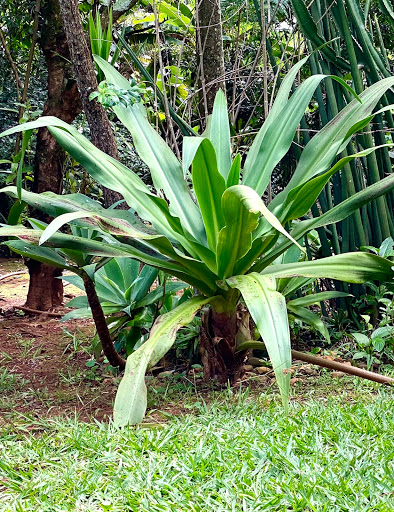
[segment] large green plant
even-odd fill
[[[161,358],[173,343],[178,329],[191,321],[198,310],[209,304],[203,318],[200,345],[205,375],[225,381],[234,379],[241,367],[244,354],[237,348],[251,337],[248,313],[240,306],[241,296],[263,339],[273,365],[283,401],[287,403],[290,375],[285,371],[291,364],[289,329],[285,298],[277,289],[277,279],[295,276],[331,278],[355,283],[392,278],[392,262],[371,254],[352,253],[310,261],[271,265],[277,258],[310,230],[342,220],[361,206],[394,188],[394,174],[358,193],[317,218],[309,218],[307,213],[330,178],[350,159],[368,154],[373,148],[340,160],[331,168],[332,162],[358,129],[369,119],[381,95],[394,84],[394,78],[387,78],[374,85],[350,103],[309,142],[287,187],[273,199],[268,208],[261,199],[276,165],[289,149],[299,122],[317,86],[326,75],[311,76],[289,97],[293,83],[304,60],[293,67],[283,82],[271,111],[248,154],[242,172],[240,155],[231,155],[230,131],[224,94],[218,93],[208,129],[202,137],[184,137],[182,165],[147,120],[141,104],[113,106],[113,110],[131,133],[137,152],[150,168],[156,193],[149,189],[132,171],[99,150],[74,128],[55,118],[43,118],[23,128],[27,129],[45,125],[64,148],[102,184],[121,193],[139,217],[122,217],[122,214],[63,203],[57,214],[63,213],[40,235],[22,227],[0,229],[1,236],[17,236],[23,245],[42,243],[70,249],[82,248],[90,254],[114,257],[131,257],[169,273],[195,287],[199,294],[157,320],[146,343],[128,357],[125,374],[119,388],[115,404],[115,419],[118,424],[137,423],[143,418],[146,408],[145,371]],[[87,241],[57,231],[66,222],[84,223],[95,227],[102,235],[102,241]],[[108,81],[125,90],[130,84],[104,60],[96,58]],[[48,211],[48,200],[45,194],[31,196],[22,191],[22,199]],[[3,189],[16,197],[16,188]],[[22,128],[17,127],[2,134],[14,133]]]

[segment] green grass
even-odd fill
[[[243,392],[233,396],[230,391],[224,392],[209,406],[200,400],[188,403],[190,414],[177,418],[171,418],[163,425],[152,425],[120,431],[110,424],[86,424],[74,419],[57,419],[34,422],[22,418],[11,427],[3,428],[0,438],[0,510],[24,512],[173,511],[235,511],[366,511],[394,511],[394,431],[393,392],[372,385],[364,387],[356,396],[345,391],[329,398],[308,399],[305,403],[292,402],[288,418],[283,416],[282,408],[266,395],[255,397]]]

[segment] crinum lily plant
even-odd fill
[[[257,327],[270,357],[284,403],[288,400],[290,375],[286,371],[291,363],[290,337],[286,302],[278,281],[296,276],[308,278],[329,278],[355,283],[393,278],[392,263],[375,255],[364,253],[349,253],[317,260],[278,264],[278,258],[300,241],[311,230],[340,221],[365,204],[394,188],[394,174],[354,195],[317,218],[308,216],[308,212],[332,175],[351,159],[367,155],[376,147],[342,159],[335,159],[350,142],[352,135],[371,119],[374,108],[385,91],[394,85],[394,78],[387,78],[373,85],[350,103],[306,145],[294,173],[287,186],[266,206],[262,200],[274,169],[290,148],[295,132],[317,86],[327,76],[316,75],[309,77],[289,96],[295,79],[305,59],[293,67],[283,81],[269,115],[251,147],[241,170],[241,156],[232,154],[226,101],[223,92],[218,93],[211,118],[204,135],[183,138],[183,159],[182,164],[148,121],[142,103],[113,105],[114,113],[130,132],[137,152],[150,169],[155,191],[146,186],[134,172],[99,150],[73,127],[53,117],[47,117],[7,131],[2,136],[45,125],[61,145],[101,184],[122,194],[131,210],[106,210],[82,195],[58,196],[52,193],[36,194],[9,187],[2,190],[56,217],[46,230],[7,226],[0,229],[0,235],[18,237],[6,243],[16,252],[25,253],[35,246],[35,257],[39,259],[37,244],[62,249],[62,254],[76,250],[102,257],[130,257],[161,270],[195,287],[196,295],[157,320],[147,341],[128,357],[124,376],[115,401],[115,421],[120,425],[138,423],[144,416],[147,402],[144,376],[147,369],[155,365],[172,346],[178,329],[191,321],[200,308],[204,308],[200,345],[205,375],[223,382],[231,381],[238,375],[251,338],[249,314]],[[107,80],[123,90],[131,86],[109,63],[95,57]],[[66,222],[96,229],[97,237],[88,239],[58,232]]]

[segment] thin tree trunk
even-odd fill
[[[72,63],[81,98],[84,111],[90,128],[91,140],[98,148],[114,158],[118,156],[116,143],[110,122],[106,112],[102,106],[95,101],[90,101],[89,96],[93,91],[97,90],[98,85],[91,53],[85,38],[78,6],[78,0],[59,0],[60,7]],[[106,207],[123,198],[119,193],[103,188],[104,200]]]
[[[26,70],[23,89],[20,101],[21,104],[19,108],[18,119],[18,123],[22,117],[25,110],[24,104],[27,99],[29,83],[33,64],[35,50],[38,34],[38,27],[40,10],[41,4],[41,0],[36,0],[36,3],[34,13],[34,18],[32,32],[32,39],[29,54]],[[17,153],[19,152],[20,143],[22,135],[20,132],[17,135],[14,152]]]
[[[115,367],[119,367],[121,370],[125,368],[126,361],[119,355],[114,346],[99,299],[96,292],[95,285],[91,278],[84,272],[83,279],[84,285],[88,301],[92,314],[104,354],[107,358],[110,364]]]
[[[43,115],[56,116],[70,124],[81,111],[81,104],[77,86],[72,77],[72,69],[70,63],[70,56],[57,0],[49,0],[44,3],[41,13],[44,20],[44,24],[39,44],[45,58],[48,72],[48,95],[44,108]],[[33,191],[37,193],[49,191],[61,194],[65,156],[64,151],[52,136],[47,128],[40,128],[37,135],[36,153],[35,158]],[[63,297],[62,281],[58,277],[62,274],[59,269],[31,260],[27,260],[26,264],[29,270],[30,278],[26,307],[43,311],[61,305]],[[35,212],[35,216],[46,222],[50,221],[49,217],[39,212]]]
[[[200,106],[200,114],[205,117],[212,112],[213,105],[217,90],[222,89],[225,93],[225,76],[224,57],[220,0],[198,0],[196,7],[196,26],[197,49],[199,70]]]
[[[14,61],[9,50],[3,31],[2,31],[0,27],[0,40],[2,44],[4,50],[11,67],[13,73],[16,81],[17,94],[18,102],[19,100],[20,94],[20,90],[23,89],[23,85],[20,79],[18,71]]]

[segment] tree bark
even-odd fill
[[[90,129],[91,139],[93,143],[101,150],[114,158],[118,156],[116,143],[111,125],[106,112],[102,106],[95,101],[90,101],[89,96],[93,91],[97,90],[98,85],[91,53],[85,38],[79,11],[78,6],[78,0],[59,0],[60,7],[72,63],[80,94],[83,107]],[[103,188],[104,200],[106,207],[123,198],[119,193]]]
[[[215,96],[220,88],[225,92],[225,76],[224,57],[221,13],[220,0],[198,0],[196,7],[196,27],[197,49],[199,70],[198,79],[200,102],[200,115],[205,118],[212,112]]]
[[[125,367],[126,361],[119,355],[114,346],[99,299],[97,295],[94,283],[87,273],[84,273],[83,278],[84,285],[88,301],[92,314],[100,341],[102,346],[103,352],[112,366],[117,367],[123,370]]]
[[[46,61],[48,73],[48,95],[42,114],[46,116],[56,116],[70,124],[81,111],[81,104],[76,83],[72,78],[72,71],[66,38],[57,0],[47,0],[43,6],[41,12],[44,22],[39,43]],[[34,172],[33,192],[40,193],[46,191],[61,193],[65,158],[65,154],[62,148],[51,135],[47,128],[40,128],[37,135],[37,139]],[[58,278],[61,274],[61,270],[32,260],[27,260],[26,264],[29,270],[30,278],[26,307],[42,311],[61,305],[63,297],[62,281]],[[39,212],[35,212],[35,216],[46,222],[50,221],[49,217]]]

